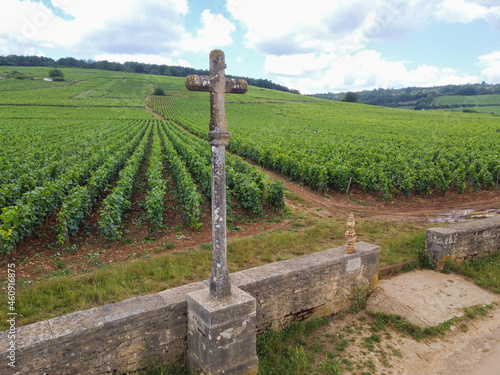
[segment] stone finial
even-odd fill
[[[345,235],[346,240],[347,252],[349,254],[354,253],[356,252],[355,248],[356,238],[357,240],[355,229],[355,221],[352,213],[351,213],[348,218],[347,223],[347,228],[348,228]]]

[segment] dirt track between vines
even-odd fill
[[[500,211],[500,190],[491,189],[479,192],[466,192],[459,194],[455,192],[439,193],[434,193],[427,196],[396,197],[391,201],[386,201],[381,197],[358,190],[351,190],[349,194],[334,192],[328,192],[324,195],[309,188],[284,179],[285,185],[286,189],[300,196],[302,200],[287,199],[287,206],[296,208],[310,212],[326,218],[333,217],[346,217],[351,213],[358,217],[366,218],[415,222],[423,223],[431,221],[446,221],[447,216],[453,216],[454,211],[470,210],[481,211],[490,209]],[[268,171],[263,171],[275,179],[283,179],[281,175]]]
[[[279,174],[261,169],[271,177],[284,180],[286,191],[286,204],[289,209],[308,213],[312,216],[326,219],[333,218],[346,218],[352,212],[356,218],[363,218],[369,220],[392,220],[426,224],[440,217],[447,219],[450,212],[469,209],[479,210],[492,209],[500,210],[500,191],[494,189],[478,192],[435,194],[427,196],[397,198],[389,202],[375,195],[352,189],[349,194],[333,192],[321,193],[291,181]],[[158,249],[158,244],[172,243],[176,252],[190,249],[194,246],[211,241],[209,205],[202,209],[203,230],[199,231],[184,230],[180,233],[171,230],[161,235],[156,243],[143,242],[148,236],[147,224],[139,228],[133,223],[141,213],[140,193],[132,197],[132,208],[125,227],[129,230],[127,242],[106,244],[98,234],[96,221],[99,215],[99,204],[95,208],[84,226],[88,228],[86,236],[79,234],[80,240],[75,240],[79,249],[74,255],[64,254],[65,268],[77,273],[95,268],[96,262],[92,255],[99,254],[99,264],[122,263],[132,258],[151,255],[154,249]],[[28,261],[20,263],[18,271],[21,278],[31,280],[57,270],[57,260],[54,256],[60,246],[55,243],[56,235],[53,228],[55,217],[48,220],[37,235],[24,241],[20,255],[28,257]],[[257,221],[237,224],[244,230],[228,233],[228,239],[251,236],[261,233],[263,225],[268,230],[279,228],[286,229],[290,223],[265,223]],[[168,226],[182,221],[181,212],[169,210],[167,214]],[[176,202],[166,202],[167,206],[175,206]]]

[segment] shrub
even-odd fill
[[[49,77],[53,79],[53,81],[64,81],[64,75],[61,70],[57,69],[53,69],[49,71]]]
[[[165,96],[165,94],[164,90],[160,87],[159,87],[155,89],[153,95],[161,96]]]

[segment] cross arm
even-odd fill
[[[209,92],[213,91],[213,86],[209,76],[190,75],[186,77],[185,84],[187,89],[191,91],[198,91]],[[247,92],[248,86],[247,82],[245,80],[241,79],[225,78],[225,92],[230,93],[243,94]]]
[[[248,85],[245,79],[240,79],[226,78],[225,87],[226,94],[227,93],[243,94],[247,92],[248,86]]]
[[[186,88],[190,91],[200,91],[207,92],[212,91],[212,88],[209,76],[191,75],[190,75],[186,77],[185,82]]]

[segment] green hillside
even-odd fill
[[[410,87],[399,89],[380,89],[368,90],[355,93],[361,102],[372,105],[419,110],[424,109],[439,109],[449,111],[461,111],[466,108],[465,112],[478,112],[494,114],[498,114],[498,108],[500,105],[500,85],[483,84],[453,85],[430,87]],[[347,93],[327,94],[315,94],[314,97],[340,101],[345,99]]]
[[[295,180],[322,191],[330,189],[344,191],[350,186],[381,194],[388,200],[395,195],[424,194],[437,189],[441,191],[476,189],[498,184],[500,169],[500,118],[486,114],[407,110],[339,102],[250,86],[246,95],[227,94],[226,98],[227,118],[232,136],[228,147],[233,153],[249,158],[267,168],[277,170]],[[0,74],[15,70],[26,75],[27,79],[0,79],[0,118],[17,118],[20,123],[27,123],[29,118],[59,119],[62,124],[70,118],[153,118],[152,114],[144,110],[146,105],[175,124],[180,125],[206,141],[209,121],[209,96],[205,93],[187,91],[184,86],[184,78],[110,71],[62,69],[66,82],[47,82],[42,79],[49,74],[50,68],[0,67]],[[434,97],[440,105],[458,105],[460,100],[468,102],[476,100],[479,96],[448,96]],[[496,110],[494,103],[500,95],[481,95],[476,103],[488,113]],[[165,97],[149,96],[159,86],[167,92]],[[15,122],[5,122],[4,131],[9,128]]]

